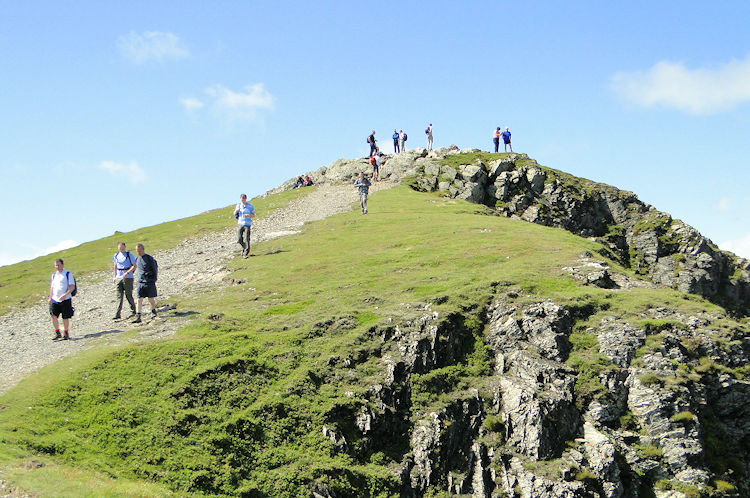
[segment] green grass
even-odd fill
[[[257,258],[232,260],[228,265],[235,280],[246,282],[217,291],[177,298],[180,309],[197,311],[199,317],[169,340],[90,350],[42,369],[0,398],[0,472],[35,493],[46,494],[41,471],[21,470],[28,459],[41,459],[69,485],[84,488],[89,481],[101,482],[105,493],[122,494],[127,486],[143,486],[133,494],[158,495],[167,488],[181,494],[308,496],[310,486],[321,482],[339,496],[387,496],[398,494],[399,484],[386,464],[400,461],[408,450],[408,426],[392,428],[393,437],[366,442],[353,425],[357,412],[374,408],[367,388],[385,381],[383,358],[395,344],[379,340],[397,323],[421,317],[426,302],[461,341],[452,360],[411,379],[411,417],[404,417],[406,425],[452,399],[456,391],[481,387],[492,371],[481,314],[495,293],[512,295],[517,305],[549,298],[581,313],[569,362],[589,384],[576,385],[578,397],[597,395],[599,374],[612,366],[598,351],[595,337],[585,329],[606,314],[633,320],[656,302],[682,310],[706,309],[703,301],[682,299],[677,292],[636,289],[623,293],[585,287],[573,281],[562,271],[585,250],[595,252],[601,245],[560,230],[494,216],[479,206],[395,187],[370,198],[370,215],[363,217],[353,211],[304,226],[303,233],[256,245]],[[117,239],[69,250],[70,261],[107,260]],[[159,240],[165,247],[196,231],[196,222],[182,222]],[[321,431],[324,425],[345,435],[350,451],[341,453]],[[260,213],[287,202],[291,193],[256,200]],[[205,220],[214,230],[232,222],[227,209]],[[502,430],[497,420],[488,422],[489,430]]]
[[[111,257],[117,252],[117,244],[121,241],[126,242],[129,250],[135,252],[135,243],[143,243],[149,253],[171,248],[189,238],[221,230],[234,225],[235,221],[232,215],[234,204],[227,207],[213,210],[194,216],[125,233],[115,232],[113,235],[48,255],[11,265],[0,267],[0,316],[15,308],[26,308],[37,303],[49,294],[49,279],[54,270],[53,263],[55,259],[62,258],[67,269],[74,273],[77,278],[82,280],[80,287],[85,286],[85,278],[96,272],[112,269]],[[308,193],[310,189],[296,189],[272,196],[254,198],[250,201],[256,209],[257,216],[262,217],[272,210],[282,207],[292,200]]]

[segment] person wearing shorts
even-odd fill
[[[54,329],[54,333],[53,340],[63,339],[64,340],[69,340],[70,320],[73,315],[72,299],[71,297],[76,285],[73,275],[68,271],[64,269],[64,263],[62,259],[56,259],[54,263],[55,271],[51,278],[49,302],[49,311]],[[63,324],[63,335],[60,331],[59,318],[62,314]]]
[[[136,259],[137,276],[136,279],[137,297],[136,306],[136,317],[132,323],[141,323],[141,316],[143,299],[147,298],[151,307],[151,313],[154,318],[157,315],[155,299],[157,296],[157,291],[156,284],[158,272],[157,263],[151,255],[145,253],[145,249],[143,244],[136,244],[136,251],[138,255]]]

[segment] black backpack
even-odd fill
[[[407,137],[408,137],[406,133],[404,133],[403,137],[403,141],[405,142],[407,141]]]

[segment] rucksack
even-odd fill
[[[158,278],[158,264],[154,257],[150,255],[151,263],[152,261],[153,274],[153,278],[154,282],[156,282]]]
[[[429,128],[426,128],[425,130],[425,134],[429,134],[429,130],[430,132]]]
[[[406,142],[407,140],[407,135],[405,132],[403,136],[403,141]]]

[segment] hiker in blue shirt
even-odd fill
[[[135,265],[136,259],[130,252],[126,250],[126,245],[123,241],[118,244],[118,251],[112,258],[114,271],[113,280],[116,284],[118,308],[113,319],[117,320],[121,318],[121,313],[123,302],[123,297],[125,297],[131,308],[131,317],[135,315],[136,309],[133,294],[133,283],[136,266]]]
[[[360,203],[363,215],[367,213],[367,200],[369,189],[371,185],[369,178],[365,177],[363,172],[360,172],[354,184],[358,189],[360,199]]]
[[[247,202],[247,196],[243,193],[240,198],[240,202],[236,207],[234,211],[235,218],[238,220],[238,242],[242,247],[242,252],[243,258],[248,258],[250,251],[251,230],[252,220],[255,216],[254,208],[251,204]]]
[[[506,153],[508,150],[508,148],[510,148],[510,152],[514,152],[512,151],[511,138],[511,132],[510,132],[508,127],[506,125],[505,130],[502,134],[503,139],[504,143],[505,151]]]
[[[394,132],[392,137],[394,146],[394,153],[398,153],[400,152],[399,143],[399,134],[395,128]]]
[[[52,276],[50,286],[50,293],[48,301],[49,305],[49,311],[54,329],[55,334],[52,339],[55,340],[61,339],[69,340],[70,320],[73,316],[72,297],[76,289],[76,284],[73,275],[68,271],[64,269],[64,263],[62,259],[55,259],[54,266],[56,271]],[[64,335],[61,336],[58,317],[62,315],[64,330]]]

